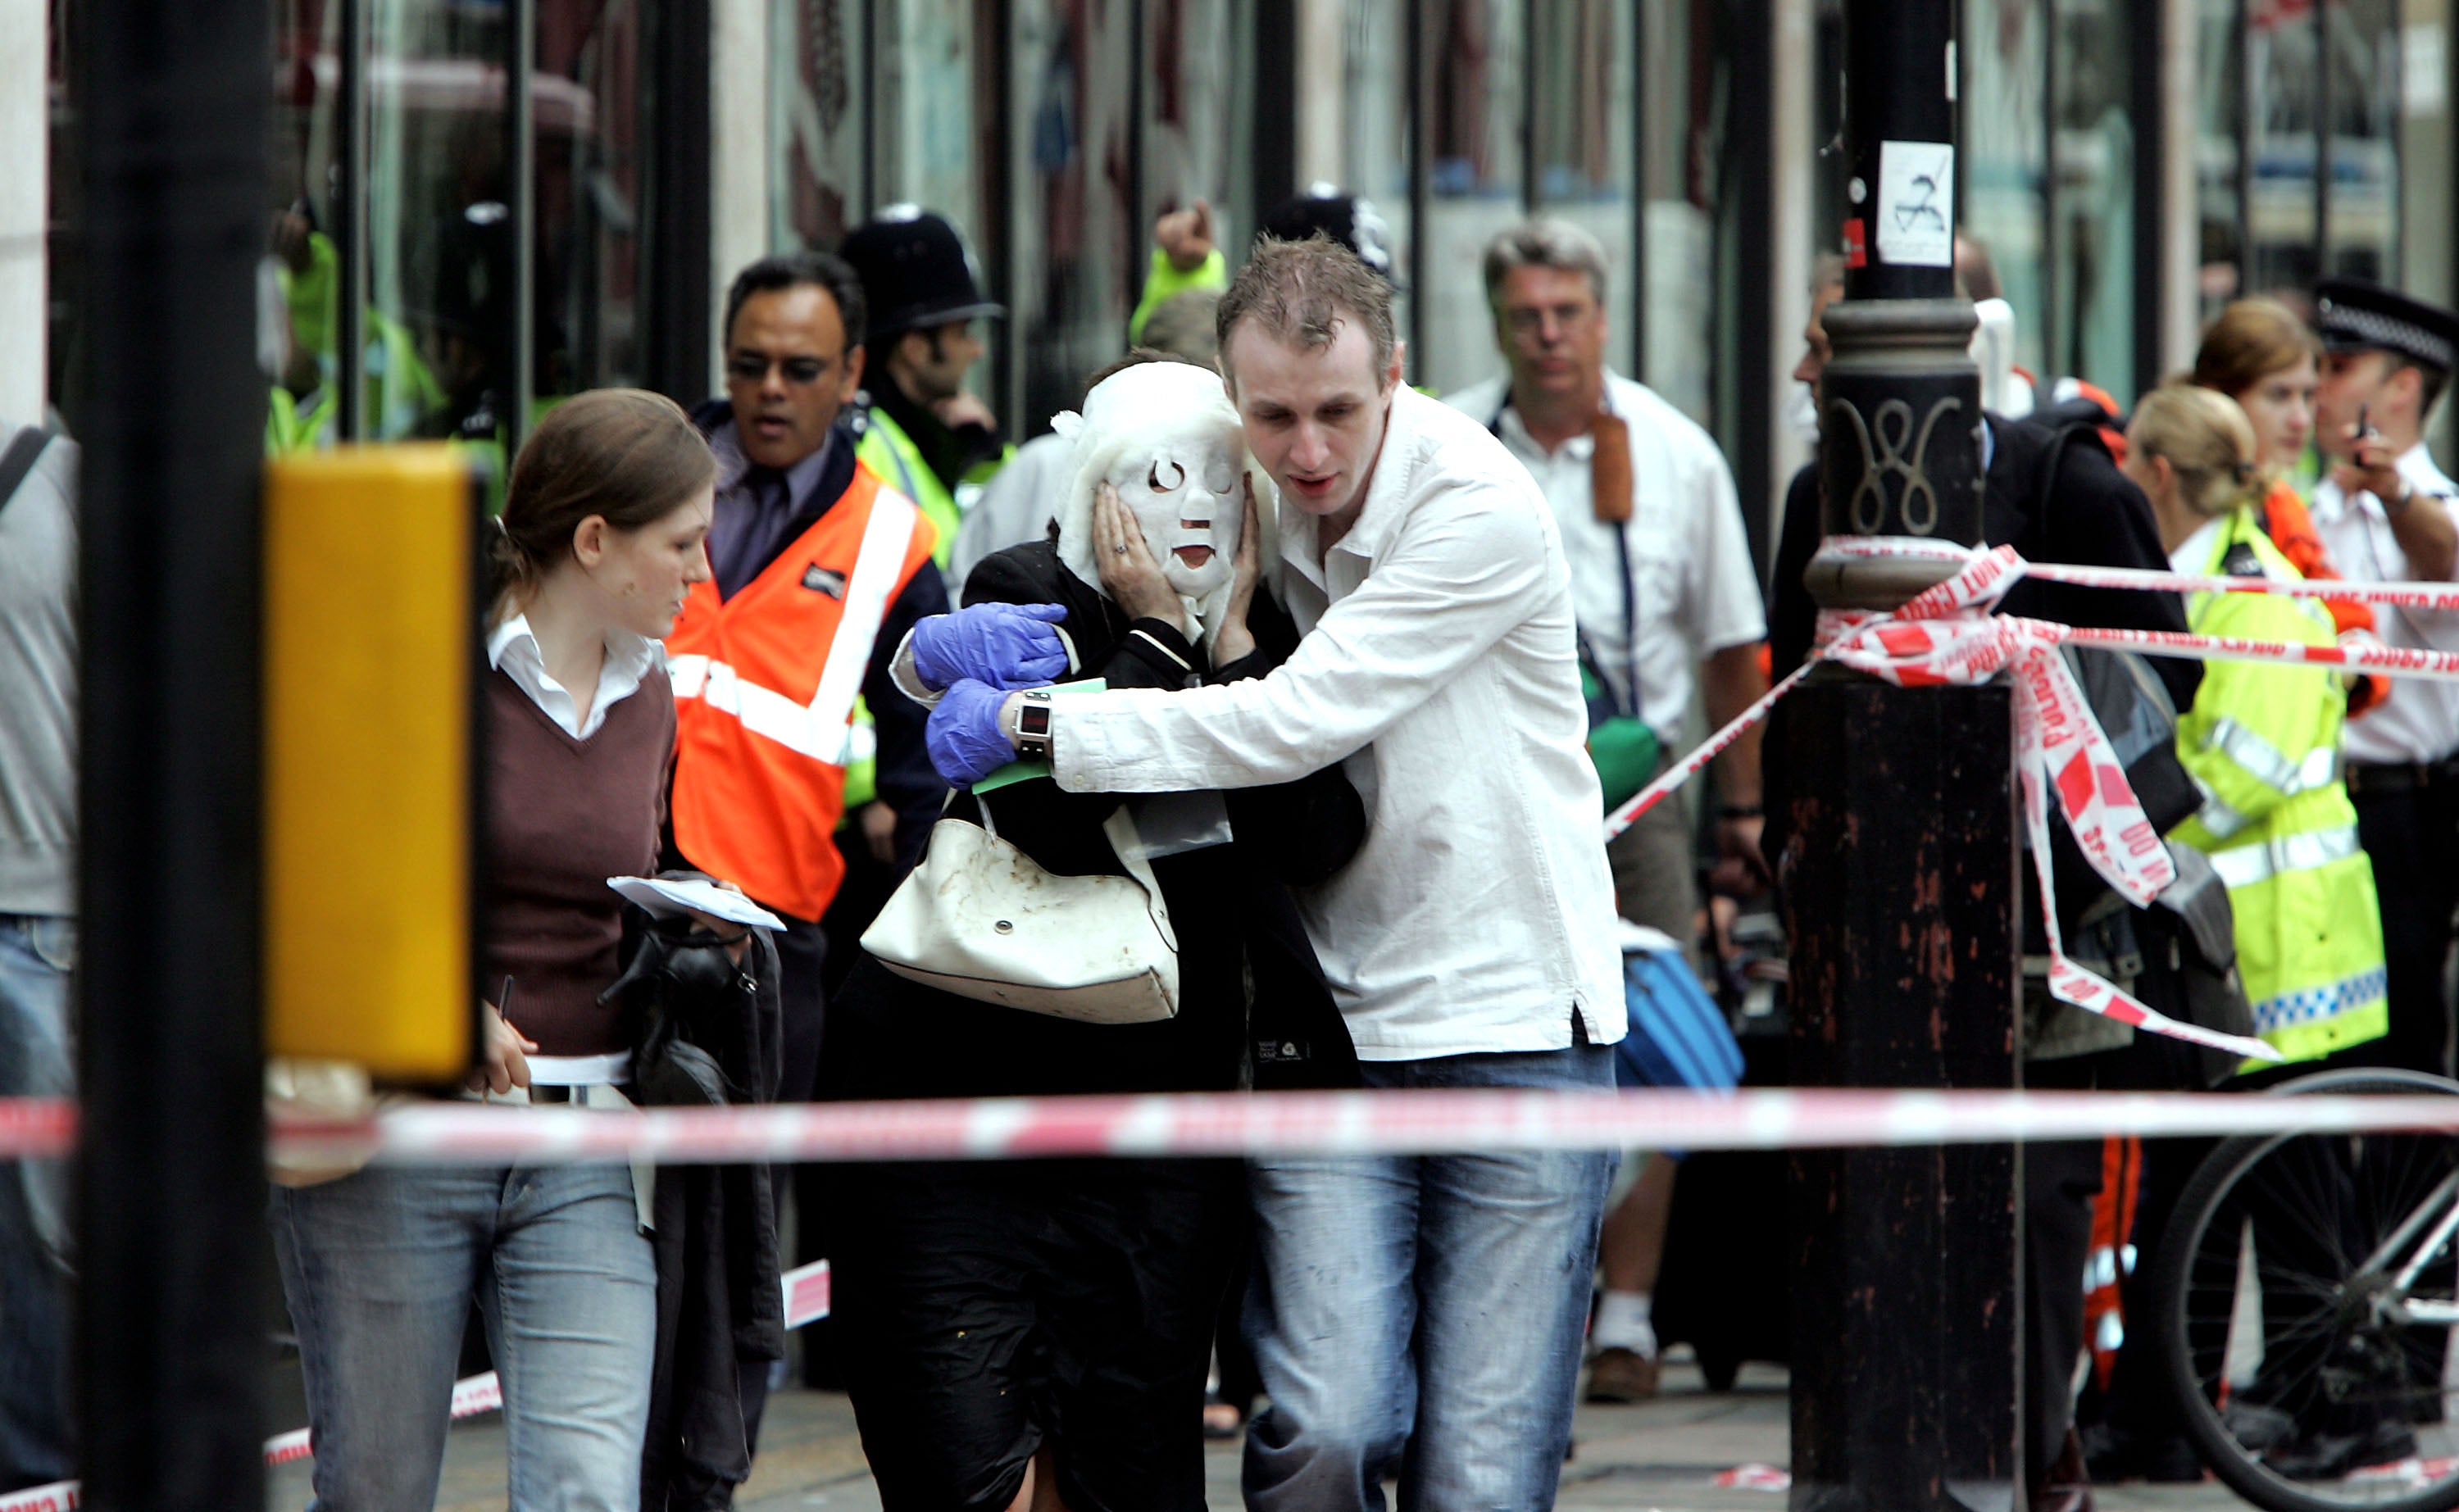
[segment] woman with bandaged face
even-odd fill
[[[1133,1159],[840,1167],[830,1223],[837,1323],[865,1448],[888,1509],[1070,1507],[1075,1512],[1154,1512],[1204,1506],[1200,1418],[1215,1316],[1248,1228],[1241,1163]],[[1337,872],[1364,839],[1364,806],[1337,766],[1285,787],[1135,796],[1063,793],[1046,777],[956,800],[988,807],[997,832],[1054,874],[1123,872],[1103,824],[1125,802],[1178,936],[1180,998],[1175,1018],[1146,1024],[1085,1024],[949,996],[862,961],[832,1006],[822,1076],[843,1097],[949,1097],[1355,1085],[1356,1059],[1289,892]],[[1213,371],[1141,353],[1095,379],[1081,412],[1057,423],[1075,442],[1071,488],[1054,506],[1049,538],[990,556],[967,578],[966,604],[1014,603],[1015,612],[922,621],[898,654],[898,682],[919,701],[1004,695],[965,679],[986,633],[1030,648],[1044,682],[1100,678],[1110,687],[1171,688],[1264,676],[1297,645],[1297,629],[1272,599],[1249,460],[1237,417]]]

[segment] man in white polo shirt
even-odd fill
[[[1018,751],[1047,751],[1061,788],[1082,791],[1153,791],[1276,784],[1339,761],[1370,808],[1365,846],[1332,880],[1296,895],[1371,1087],[1608,1087],[1624,1020],[1609,878],[1597,836],[1602,797],[1587,756],[1568,566],[1549,511],[1524,471],[1479,423],[1402,386],[1387,285],[1343,248],[1316,240],[1261,245],[1223,297],[1218,317],[1227,384],[1257,459],[1278,487],[1278,586],[1305,634],[1292,659],[1266,679],[1189,689],[1057,696],[1040,707],[971,679],[949,687],[932,718],[932,752],[951,780],[968,783]],[[1250,1429],[1245,1473],[1246,1504],[1262,1512],[1381,1507],[1383,1476],[1399,1473],[1404,1505],[1549,1507],[1562,1460],[1610,1155],[1582,1151],[1442,1157],[1260,1159],[1251,1166],[1260,1258],[1246,1322],[1272,1406]],[[1143,537],[1116,509],[1105,514],[1108,550],[1145,553]]]
[[[2421,437],[2459,353],[2459,315],[2367,281],[2333,278],[2316,286],[2317,320],[2324,349],[2315,407],[2315,441],[2335,465],[2311,500],[2312,518],[2333,560],[2352,579],[2448,582],[2459,575],[2459,488],[2436,467]],[[2388,977],[2389,1033],[2352,1053],[2365,1061],[2449,1075],[2453,1010],[2444,986],[2459,878],[2459,683],[2411,678],[2396,680],[2390,698],[2344,731],[2345,784],[2358,814],[2358,836],[2373,866],[2380,894]],[[2377,614],[2378,633],[2391,645],[2459,652],[2459,612],[2390,607]]]

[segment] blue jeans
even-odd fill
[[[68,1354],[73,1288],[67,1160],[0,1162],[0,1493],[66,1479],[75,1474],[68,1392]],[[0,914],[0,1096],[68,1096],[74,1093],[67,994],[75,952],[75,925],[67,918]]]
[[[286,1298],[300,1343],[314,1451],[315,1512],[425,1512],[435,1503],[460,1342],[473,1293],[480,1306],[505,1396],[512,1508],[516,1512],[630,1512],[638,1506],[655,1333],[656,1279],[650,1242],[638,1228],[628,1167],[577,1166],[469,1169],[368,1168],[326,1185],[273,1190],[270,1213]]]
[[[1250,1167],[1259,1249],[1243,1321],[1271,1404],[1248,1434],[1243,1488],[1250,1512],[1381,1512],[1383,1476],[1398,1464],[1403,1512],[1538,1512],[1552,1505],[1565,1452],[1604,1205],[1616,1157],[1604,1150],[1459,1156],[1258,1159]],[[1363,1063],[1369,1087],[1613,1087],[1610,1048],[1579,1044],[1567,1050]]]

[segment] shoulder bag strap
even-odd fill
[[[41,428],[30,426],[19,429],[4,453],[0,452],[0,511],[4,511],[29,474],[51,440],[51,433]]]

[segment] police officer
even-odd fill
[[[944,217],[900,203],[848,235],[840,253],[859,275],[872,309],[866,388],[870,403],[859,453],[867,465],[920,506],[939,531],[938,563],[945,569],[967,494],[988,478],[1009,454],[991,410],[963,387],[967,372],[985,351],[973,323],[1005,315],[1003,306],[982,297],[970,255],[956,230]]]
[[[2446,581],[2459,577],[2459,490],[2435,465],[2420,437],[2459,355],[2459,314],[2366,281],[2334,278],[2316,286],[2317,320],[2324,349],[2316,399],[2315,441],[2333,467],[2310,502],[2315,524],[2334,561],[2353,579]],[[2388,973],[2389,1034],[2357,1055],[2399,1066],[2448,1075],[2453,1010],[2442,984],[2459,884],[2450,857],[2459,851],[2459,684],[2408,678],[2398,682],[2384,704],[2345,728],[2346,786],[2357,809],[2359,841],[2372,859],[2380,892]],[[2377,616],[2377,632],[2391,645],[2459,652],[2459,613],[2393,607]]]

